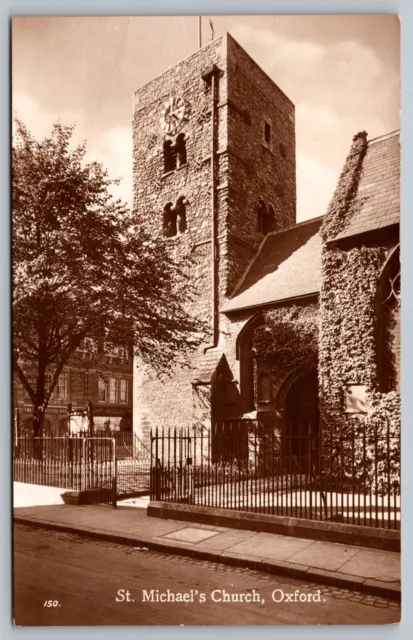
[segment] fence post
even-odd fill
[[[73,482],[73,441],[71,437],[69,437],[68,446],[68,458],[70,474],[70,479],[69,483],[70,485],[70,489],[74,489]]]
[[[161,471],[160,467],[159,452],[158,431],[158,427],[156,427],[155,436],[155,493],[155,500],[160,500],[160,471]]]
[[[20,412],[18,408],[15,409],[14,418],[14,445],[15,457],[18,456],[18,448],[20,432]]]
[[[67,429],[68,435],[70,438],[71,432],[71,420],[72,404],[70,403],[68,403],[67,408]]]
[[[86,439],[82,437],[82,450],[81,471],[81,483],[80,490],[86,491],[87,485],[86,481],[87,473],[86,468],[87,470],[86,461]]]
[[[94,437],[94,422],[93,405],[91,401],[89,399],[87,406],[87,412],[89,424],[89,433],[90,437]]]
[[[117,508],[117,488],[116,457],[116,442],[115,438],[112,438],[112,454],[111,461],[112,483],[112,504],[115,509]]]

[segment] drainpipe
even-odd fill
[[[207,71],[202,74],[204,81],[210,83],[211,89],[211,160],[210,164],[211,178],[211,317],[212,339],[211,343],[204,348],[204,353],[210,349],[215,348],[218,343],[218,311],[217,307],[218,299],[217,291],[218,271],[217,238],[216,211],[216,92],[219,69],[213,64]]]

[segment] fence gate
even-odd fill
[[[103,438],[89,437],[82,439],[83,452],[82,477],[83,498],[86,502],[96,504],[109,504],[116,508],[117,498],[116,475],[116,444],[114,438]]]
[[[193,457],[194,437],[173,432],[168,429],[167,434],[156,429],[155,433],[151,433],[151,458],[152,462],[151,477],[151,500],[161,500],[166,493],[173,495],[177,502],[192,504],[194,499],[194,474]]]

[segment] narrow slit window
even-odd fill
[[[264,139],[266,144],[269,145],[271,144],[271,126],[268,122],[264,121]]]

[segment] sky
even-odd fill
[[[246,50],[294,103],[296,109],[297,222],[325,214],[355,133],[366,130],[370,139],[400,128],[400,29],[398,16],[380,15],[344,16],[202,16],[202,45],[212,38],[211,18],[216,38],[228,31]],[[53,123],[60,119],[63,124],[76,124],[75,142],[86,140],[89,160],[99,160],[108,168],[111,178],[121,178],[121,184],[114,188],[115,194],[131,205],[132,199],[132,116],[133,92],[143,84],[195,51],[198,46],[198,16],[166,17],[14,17],[12,28],[12,112],[19,117],[36,137],[41,138],[50,133]]]

